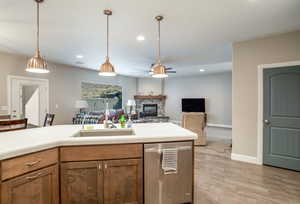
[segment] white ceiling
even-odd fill
[[[165,15],[165,19],[162,23],[162,54],[163,62],[169,67],[174,67],[178,72],[177,76],[199,73],[199,69],[204,67],[209,72],[216,72],[230,70],[231,66],[230,62],[232,57],[232,42],[251,39],[275,33],[280,33],[300,29],[300,0],[168,0],[46,0],[41,6],[41,53],[50,61],[93,69],[98,69],[99,65],[104,62],[105,50],[105,17],[102,10],[108,8],[112,9],[114,15],[110,18],[111,26],[111,60],[119,74],[134,76],[146,76],[151,63],[155,61],[156,53],[157,25],[153,18],[159,14]],[[15,53],[29,56],[33,55],[35,47],[35,5],[33,0],[0,0],[0,51]],[[146,40],[142,42],[136,42],[136,36],[140,34],[144,34]],[[79,54],[84,55],[83,59],[78,60],[75,56]],[[82,61],[84,65],[77,65],[75,61]]]

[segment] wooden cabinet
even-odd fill
[[[32,203],[41,204],[59,204],[59,200],[58,169],[57,165],[55,165],[30,173],[2,182],[1,192],[2,198],[2,204],[34,204]]]
[[[182,127],[187,129],[197,134],[198,135],[198,139],[195,140],[194,144],[197,145],[207,145],[205,128],[206,124],[206,113],[184,112],[182,115]]]
[[[51,149],[22,156],[2,161],[1,178],[2,180],[6,180],[27,173],[49,166],[58,162],[58,150],[56,147],[55,149]]]
[[[81,161],[98,161],[103,160],[120,159],[139,158],[143,156],[143,145],[141,144],[118,144],[114,145],[106,145],[84,146],[76,146],[64,147],[60,148],[60,158],[62,162]]]
[[[140,144],[110,145],[78,146],[66,147],[56,148],[25,155],[1,161],[0,166],[0,204],[99,204],[143,204],[143,145]],[[59,182],[58,168],[60,164],[60,187]]]
[[[94,204],[143,204],[143,192],[142,159],[125,159],[123,160],[96,161],[80,162],[69,162],[61,164],[61,188],[62,204],[87,204],[85,203]]]
[[[102,162],[92,161],[87,162],[70,162],[61,164],[61,199],[63,204],[103,204],[103,179]]]
[[[142,159],[127,159],[125,160],[113,160],[104,162],[104,204],[143,204],[143,192]]]

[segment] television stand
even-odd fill
[[[182,117],[182,127],[187,129],[197,134],[198,135],[198,139],[193,143],[196,145],[206,145],[207,143],[206,138],[206,134],[205,130],[207,119],[207,114],[202,112],[183,112]]]

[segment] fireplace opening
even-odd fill
[[[157,108],[158,110],[158,105],[156,104],[143,104],[143,115],[146,116],[156,116],[158,115],[158,111]]]

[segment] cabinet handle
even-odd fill
[[[102,168],[100,163],[98,166],[99,170],[103,169]]]
[[[34,176],[29,176],[25,178],[28,180],[33,180],[41,176],[43,174],[39,173]]]
[[[40,160],[32,162],[25,163],[27,164],[24,164],[28,167],[32,167],[36,165],[42,161]]]
[[[104,164],[104,168],[107,169],[107,164]]]

